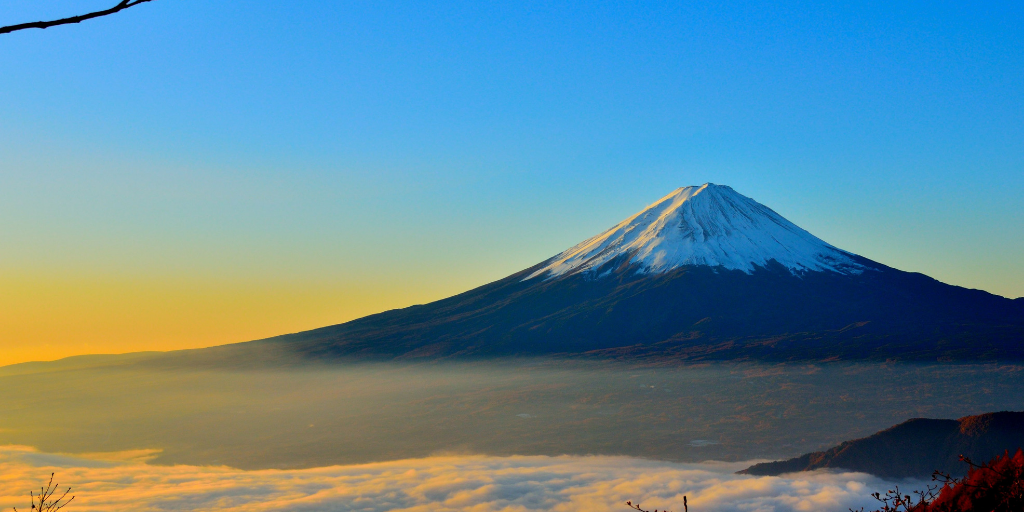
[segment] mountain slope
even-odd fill
[[[923,275],[899,271],[833,247],[787,221],[772,210],[725,187],[709,184],[678,190],[611,229],[544,262],[506,278],[444,300],[370,316],[339,325],[263,340],[304,356],[384,359],[470,357],[588,353],[595,356],[688,359],[931,359],[940,358],[967,359],[1021,358],[1024,354],[1024,301],[1013,301],[981,291],[947,285]]]
[[[986,462],[1008,450],[1011,454],[1024,446],[1024,412],[997,412],[950,420],[915,418],[865,438],[845,442],[826,451],[810,453],[793,459],[757,464],[738,473],[756,475],[773,475],[827,468],[859,471],[890,478],[928,477],[936,470],[955,475],[965,474],[967,466],[958,458],[962,454],[979,463]]]

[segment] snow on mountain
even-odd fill
[[[610,229],[569,249],[554,257],[543,267],[529,275],[524,281],[545,274],[547,278],[592,271],[617,258],[624,257],[637,266],[637,272],[658,273],[689,265],[713,266],[750,273],[774,260],[795,274],[811,271],[830,271],[842,274],[860,274],[865,267],[854,260],[852,255],[825,242],[787,220],[769,208],[725,186],[708,183],[700,186],[682,187]]]

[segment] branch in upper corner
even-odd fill
[[[8,33],[26,29],[34,28],[45,29],[54,26],[77,23],[90,19],[104,16],[116,13],[120,11],[151,0],[122,0],[113,7],[81,15],[49,21],[42,21],[32,22],[0,27],[0,34]]]

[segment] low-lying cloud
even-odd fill
[[[0,508],[7,511],[11,506],[27,507],[28,490],[37,489],[51,471],[62,486],[71,486],[76,497],[69,511],[281,511],[508,511],[625,511],[625,500],[640,501],[645,507],[681,511],[683,494],[694,512],[721,511],[844,511],[874,504],[869,493],[889,488],[887,483],[865,474],[816,472],[785,477],[752,477],[733,474],[748,463],[679,464],[624,457],[594,456],[525,456],[503,457],[475,456],[443,456],[378,463],[293,470],[241,470],[225,467],[183,466],[155,466],[144,463],[145,457],[123,457],[119,460],[102,460],[42,453],[28,447],[0,446]]]

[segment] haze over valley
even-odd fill
[[[75,369],[7,367],[0,377],[0,406],[9,411],[0,424],[0,443],[35,446],[46,452],[87,453],[148,450],[151,464],[226,465],[243,469],[296,468],[383,461],[446,454],[529,455],[619,455],[688,462],[787,458],[867,435],[912,417],[954,418],[987,411],[1024,409],[1024,366],[1009,364],[970,365],[905,364],[712,364],[659,367],[610,362],[572,362],[545,359],[433,364],[379,363],[233,368],[169,366],[150,355],[132,361],[74,360]],[[61,410],[39,429],[34,410]]]

